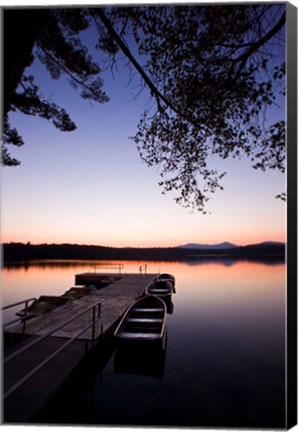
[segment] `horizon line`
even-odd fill
[[[260,245],[266,243],[273,243],[282,245],[286,245],[287,242],[278,241],[274,240],[266,240],[255,243],[241,244],[237,244],[226,241],[218,243],[214,243],[210,244],[208,243],[204,243],[190,242],[174,246],[108,246],[100,244],[94,244],[66,242],[58,242],[60,243],[53,242],[49,243],[47,242],[33,243],[29,241],[26,242],[18,241],[1,242],[1,245],[10,244],[21,244],[27,246],[56,245],[88,246],[97,247],[107,248],[122,249],[148,249],[159,248],[163,249],[184,248],[188,245],[196,245],[199,247],[207,246],[205,247],[211,247],[223,245],[227,243],[231,245],[236,248],[238,247],[242,247]]]

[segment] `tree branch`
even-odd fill
[[[286,13],[284,12],[280,19],[272,29],[264,36],[256,42],[252,44],[252,46],[244,53],[235,59],[233,59],[233,63],[236,63],[241,62],[241,65],[239,70],[238,71],[243,68],[247,59],[263,45],[275,35],[284,25],[286,21]]]
[[[94,10],[95,14],[97,14],[108,31],[110,35],[118,45],[119,47],[132,64],[134,66],[149,88],[152,94],[156,99],[159,110],[165,113],[165,109],[161,106],[160,101],[164,102],[167,107],[180,116],[185,119],[198,128],[198,124],[191,118],[182,113],[161,93],[151,80],[142,67],[137,61],[125,43],[118,34],[114,28],[112,24],[105,14],[103,10],[99,8]]]
[[[77,78],[66,69],[68,68],[65,67],[50,54],[44,47],[40,41],[38,41],[38,45],[42,50],[45,54],[47,56],[51,59],[50,60],[57,64],[60,69],[78,84],[83,87],[87,89],[89,91],[91,91],[90,87],[89,87],[81,80],[80,80]]]
[[[105,26],[109,33],[120,48],[123,52],[129,59],[130,61],[137,70],[151,91],[156,97],[158,99],[160,99],[174,111],[176,111],[175,107],[164,97],[150,79],[141,66],[134,57],[129,49],[115,30],[113,26],[110,21],[104,13],[102,9],[98,9],[96,12]]]

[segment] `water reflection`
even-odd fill
[[[154,377],[155,378],[159,379],[163,378],[164,374],[166,354],[166,349],[155,349],[151,350],[145,349],[140,350],[137,348],[129,348],[121,347],[123,348],[118,348],[114,356],[114,374],[130,374]]]
[[[170,296],[170,298],[165,301],[165,302],[167,309],[167,313],[171,315],[173,314],[174,310],[174,302],[173,304],[172,299]]]
[[[217,263],[217,264],[229,267],[239,263],[247,262],[252,263],[261,263],[265,265],[271,266],[283,264],[286,258],[282,255],[267,255],[260,257],[248,257],[244,258],[238,257],[232,257],[228,255],[215,255],[211,256],[207,255],[194,255],[192,258],[179,261],[157,261],[123,261],[119,260],[115,261],[111,260],[54,260],[48,259],[25,261],[1,262],[1,269],[12,270],[20,269],[31,270],[34,268],[79,268],[88,267],[90,270],[94,265],[98,266],[103,265],[123,264],[125,268],[130,267],[135,267],[135,271],[141,265],[147,264],[147,266],[151,267],[161,263],[164,264],[163,268],[171,268],[180,263],[185,264],[190,267],[197,266],[203,266],[209,263]]]

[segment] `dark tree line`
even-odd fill
[[[284,263],[285,245],[272,245],[264,244],[239,247],[232,249],[213,250],[207,249],[196,250],[171,247],[141,248],[121,248],[107,247],[92,245],[64,244],[43,244],[5,243],[3,246],[3,254],[4,262],[11,262],[37,260],[43,259],[56,260],[134,260],[165,261],[203,260],[209,257],[213,259],[222,259],[226,257],[236,258],[245,258],[267,260],[280,260]]]
[[[9,115],[10,111],[19,111],[27,115],[36,115],[51,121],[60,131],[72,131],[77,127],[64,109],[46,99],[34,82],[34,77],[25,72],[35,58],[42,62],[53,79],[58,79],[62,74],[67,77],[70,84],[83,98],[102,103],[109,102],[101,77],[102,65],[92,57],[80,38],[81,33],[94,25],[98,36],[94,43],[101,56],[105,55],[112,74],[115,67],[130,67],[138,82],[140,92],[146,88],[151,94],[151,105],[142,112],[134,139],[142,159],[150,166],[159,166],[161,174],[160,185],[164,192],[175,190],[178,194],[176,200],[179,204],[195,207],[203,212],[209,195],[222,187],[221,180],[225,174],[217,172],[208,166],[208,156],[215,154],[222,158],[248,156],[254,168],[263,170],[274,169],[284,172],[286,159],[285,136],[285,120],[281,109],[280,119],[270,121],[270,109],[278,105],[285,95],[285,37],[286,5],[273,2],[243,5],[204,5],[115,7],[4,9],[4,80],[3,165],[18,165],[18,161],[9,154],[8,145],[23,145],[23,139],[10,122]]]

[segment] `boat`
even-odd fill
[[[163,299],[164,300],[170,299],[173,292],[173,286],[170,281],[156,280],[147,287],[145,291],[146,294],[156,296]]]
[[[175,286],[175,277],[173,275],[165,273],[161,273],[157,278],[158,281],[167,281],[171,283],[173,287],[173,293],[176,293]]]
[[[166,305],[167,311],[167,313],[172,313],[173,311],[172,294],[174,289],[172,283],[168,281],[164,280],[159,280],[157,279],[153,282],[146,288],[145,293],[148,295],[155,296],[163,300]]]
[[[175,285],[175,277],[173,275],[165,273],[160,274],[157,278],[157,280],[163,281],[167,281],[171,282],[174,287]]]
[[[27,312],[26,309],[24,309],[16,313],[16,315],[22,318],[26,317],[28,319],[53,310],[68,303],[71,303],[72,301],[81,299],[83,297],[91,294],[97,292],[97,289],[93,287],[72,287],[61,296],[48,296],[43,295],[33,302],[32,305],[27,308]]]
[[[62,298],[66,298],[79,299],[86,296],[97,292],[97,291],[96,287],[90,286],[84,286],[82,287],[72,287],[61,296]]]
[[[30,317],[34,317],[43,313],[52,311],[52,310],[57,308],[58,307],[66,304],[66,303],[71,301],[71,299],[65,297],[51,296],[40,296],[38,299],[33,302],[31,306],[16,313],[17,316],[22,317],[26,317],[28,313],[29,318]]]
[[[114,333],[114,337],[119,346],[132,343],[144,343],[162,347],[163,350],[165,348],[166,332],[166,304],[158,297],[145,295],[139,299],[132,305],[128,308]]]

